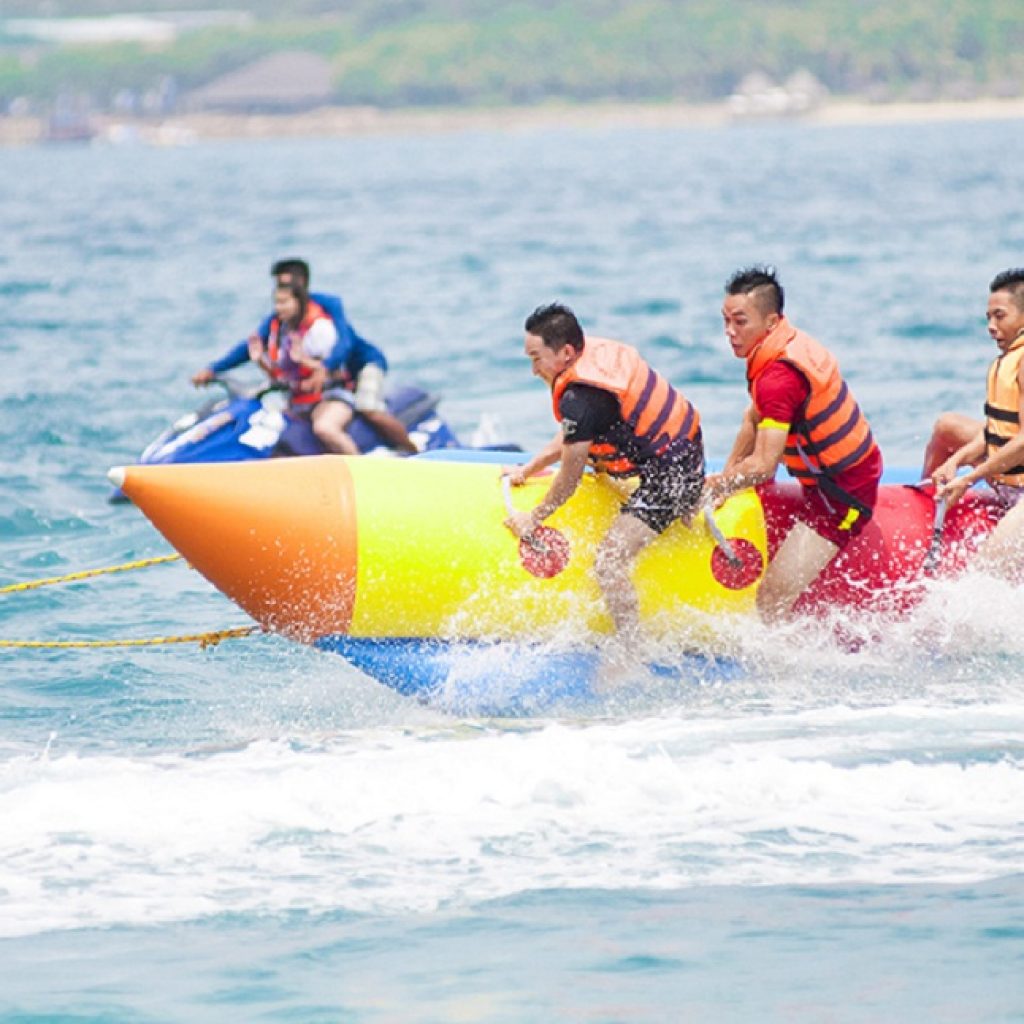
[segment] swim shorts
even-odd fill
[[[384,371],[376,364],[368,364],[360,371],[354,391],[337,384],[324,391],[322,400],[343,402],[351,407],[357,412],[367,412],[386,411],[387,407],[384,395]]]
[[[322,395],[321,401],[325,402],[332,401],[341,402],[351,407],[354,407],[354,396],[353,392],[340,386],[335,386],[325,390]]]
[[[695,439],[678,442],[661,456],[641,468],[639,485],[622,507],[621,513],[633,516],[659,534],[663,532],[677,519],[690,517],[697,508],[702,494],[705,473],[704,452],[702,439],[699,433]]]
[[[996,495],[1001,505],[1008,509],[1013,508],[1024,496],[1024,488],[993,481],[989,481],[989,485]]]
[[[381,367],[374,364],[367,364],[360,372],[357,378],[354,401],[354,405],[357,412],[371,412],[386,411],[384,392],[384,371]]]

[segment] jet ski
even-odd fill
[[[178,419],[147,445],[135,464],[204,463],[247,461],[274,457],[324,454],[325,450],[313,432],[308,418],[294,415],[287,410],[287,391],[279,383],[254,387],[228,376],[219,376],[210,381],[225,392]],[[386,398],[389,410],[401,421],[420,452],[433,452],[443,449],[465,449],[449,425],[437,412],[439,398],[416,386],[406,385],[393,388]],[[370,455],[396,455],[369,423],[357,414],[346,430],[362,454]],[[475,446],[490,451],[521,451],[519,445],[494,443],[491,436]],[[118,488],[112,491],[109,501],[116,502],[127,500]]]

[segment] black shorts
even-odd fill
[[[699,432],[695,439],[679,442],[659,457],[641,468],[639,485],[621,509],[621,513],[635,517],[660,535],[677,519],[690,517],[697,508],[703,488],[705,473],[704,452],[702,438]]]

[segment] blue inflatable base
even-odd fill
[[[593,648],[556,649],[542,644],[453,641],[419,638],[353,638],[341,634],[322,637],[316,645],[319,649],[337,653],[362,672],[399,693],[451,713],[509,717],[521,717],[561,709],[597,708],[628,699],[660,696],[684,686],[722,682],[741,674],[737,662],[700,653],[687,653],[673,658],[671,663],[644,663],[609,680],[599,652]]]

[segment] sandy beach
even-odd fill
[[[289,114],[188,113],[157,121],[98,115],[91,120],[97,139],[113,142],[138,141],[158,145],[178,145],[205,139],[299,137],[335,137],[387,133],[403,134],[472,131],[514,131],[566,125],[596,127],[630,125],[655,127],[722,126],[738,122],[725,103],[703,105],[675,104],[632,104],[550,105],[514,108],[435,108],[388,110],[369,107],[329,107]],[[798,116],[803,121],[823,125],[872,124],[1024,119],[1024,97],[1008,99],[982,99],[960,102],[883,103],[836,99]],[[32,117],[0,117],[0,145],[27,145],[46,139],[46,120]]]

